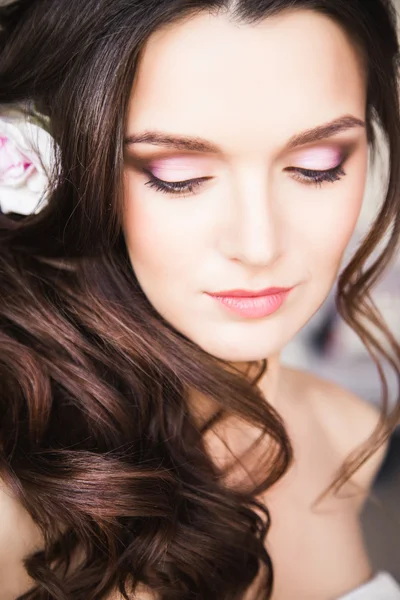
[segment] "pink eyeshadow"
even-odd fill
[[[334,148],[326,147],[324,148],[313,148],[298,155],[296,162],[296,167],[302,168],[320,170],[326,170],[331,169],[339,165],[343,159],[340,150]]]
[[[183,158],[168,158],[160,160],[155,160],[151,162],[149,169],[155,176],[161,179],[174,178],[188,179],[197,177],[201,175],[199,168],[199,160],[190,161],[187,157]]]

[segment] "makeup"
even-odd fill
[[[276,312],[284,303],[292,288],[271,288],[258,295],[249,295],[252,293],[247,291],[246,295],[237,295],[244,292],[236,291],[234,295],[228,295],[228,292],[223,295],[213,294],[209,294],[226,309],[230,312],[234,313],[242,317],[249,318],[264,318]]]

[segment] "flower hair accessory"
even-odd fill
[[[27,110],[19,106],[6,107],[2,106],[0,110],[0,213],[15,213],[26,215],[38,213],[47,203],[46,194],[53,165],[53,139],[48,131],[48,120],[33,110]]]

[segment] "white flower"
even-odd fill
[[[53,141],[50,135],[40,124],[40,120],[27,115],[21,110],[15,107],[9,108],[0,107],[0,211],[4,213],[14,212],[25,215],[39,212],[47,202],[45,197],[53,164]]]

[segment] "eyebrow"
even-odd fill
[[[170,149],[191,151],[203,153],[222,154],[221,148],[212,142],[202,138],[189,136],[168,134],[160,131],[147,131],[129,136],[124,141],[124,145],[129,145],[145,143],[170,148]],[[328,123],[306,130],[291,137],[285,145],[285,150],[291,150],[297,147],[324,139],[356,127],[365,127],[365,122],[351,115],[344,115]]]

